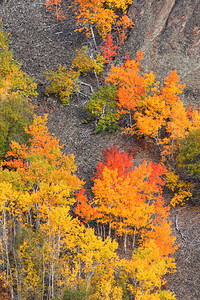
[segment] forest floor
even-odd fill
[[[88,98],[73,96],[70,101],[70,105],[65,107],[58,101],[54,98],[45,96],[45,92],[46,82],[44,72],[52,69],[56,69],[59,64],[70,66],[76,54],[76,50],[87,44],[85,36],[78,32],[75,32],[76,27],[75,16],[73,10],[68,10],[67,17],[63,22],[56,22],[52,16],[46,9],[45,5],[42,0],[0,0],[0,18],[2,21],[4,29],[11,33],[11,48],[14,54],[14,58],[18,60],[22,65],[22,69],[30,76],[34,76],[38,86],[38,97],[35,103],[37,113],[40,114],[48,113],[48,125],[50,133],[60,139],[60,144],[64,145],[63,150],[68,154],[74,154],[78,169],[76,174],[87,182],[86,187],[89,193],[91,184],[90,178],[95,170],[104,148],[112,146],[114,143],[121,148],[134,153],[135,164],[137,165],[145,159],[148,161],[158,159],[150,146],[138,142],[137,138],[126,136],[121,131],[111,135],[107,134],[103,135],[94,133],[95,127],[94,123],[83,124],[83,120],[87,117],[84,108]],[[175,293],[177,300],[200,300],[200,207],[189,205],[182,206],[171,210],[171,217],[173,232],[177,239],[177,244],[180,245],[175,255],[177,266],[177,272],[167,276],[167,286]],[[72,1],[65,1],[66,8],[70,6]],[[89,79],[93,81],[94,77]]]

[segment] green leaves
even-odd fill
[[[97,119],[97,123],[96,132],[102,131],[104,133],[106,132],[104,131],[113,132],[119,129],[117,122],[118,120],[117,113],[116,115],[117,109],[117,104],[116,100],[117,94],[117,88],[109,83],[108,85],[104,87],[100,87],[99,91],[91,96],[89,103],[85,106],[85,109],[90,112],[89,113],[87,120],[96,119]]]
[[[73,60],[72,64],[72,68],[76,68],[78,70],[79,74],[82,73],[85,75],[89,72],[93,72],[95,71],[99,76],[99,73],[103,71],[104,61],[105,60],[103,56],[101,56],[98,52],[96,59],[92,58],[87,52],[88,48],[87,46],[83,46],[80,50],[77,50],[77,55],[75,59]]]
[[[177,161],[180,169],[182,169],[191,176],[198,180],[199,182],[200,178],[200,129],[196,129],[198,130],[192,131],[190,132],[188,136],[180,141],[179,153],[177,157]]]
[[[33,110],[33,106],[24,98],[19,95],[17,96],[11,96],[5,99],[0,104],[0,160],[3,159],[8,150],[9,150],[11,141],[16,141],[22,143],[27,143],[29,136],[25,131],[25,127],[29,125],[32,119]]]
[[[54,94],[62,100],[63,105],[68,105],[70,97],[74,92],[79,92],[80,86],[79,78],[81,74],[85,75],[89,72],[93,72],[98,75],[99,73],[103,71],[104,61],[104,57],[99,54],[97,55],[96,59],[90,57],[87,52],[87,46],[81,48],[78,52],[77,50],[77,55],[75,59],[74,59],[72,63],[72,67],[68,70],[66,66],[59,66],[56,71],[50,71],[46,72],[46,78],[50,83],[46,89],[46,95]]]
[[[23,72],[20,65],[17,61],[13,59],[13,53],[9,49],[9,44],[10,42],[8,34],[2,31],[0,26],[0,160],[4,157],[9,148],[11,140],[23,143],[27,143],[28,136],[25,131],[25,127],[29,125],[31,121],[33,112],[33,107],[30,103],[28,97],[37,95],[36,88],[37,86],[30,77]]]

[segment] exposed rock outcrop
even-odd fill
[[[144,55],[143,66],[146,72],[152,70],[158,77],[168,76],[170,70],[177,69],[181,82],[186,83],[186,88],[183,97],[185,104],[192,104],[199,106],[200,102],[200,0],[194,0],[134,0],[132,5],[129,10],[129,16],[135,24],[133,28],[126,46],[127,50],[133,59],[138,50],[142,50],[146,53]]]

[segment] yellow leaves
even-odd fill
[[[79,14],[77,14],[77,25],[82,27],[78,31],[85,31],[87,37],[91,36],[93,24],[97,29],[100,36],[104,39],[106,38],[109,32],[111,32],[113,26],[117,23],[118,27],[119,37],[120,44],[122,44],[126,38],[126,32],[127,28],[132,26],[133,22],[125,15],[127,8],[132,2],[132,0],[110,0],[106,1],[98,0],[76,0],[79,4]],[[117,21],[119,17],[115,11],[120,9],[123,14],[121,18]]]
[[[104,40],[106,38],[108,33],[111,32],[112,28],[112,27],[115,23],[115,21],[117,17],[113,11],[109,9],[102,9],[104,10],[100,10],[97,16],[96,25],[96,29],[97,27],[98,32]]]
[[[174,194],[171,200],[171,204],[174,208],[177,205],[181,205],[185,203],[192,195],[191,191],[193,187],[194,186],[190,183],[186,181],[181,180],[179,176],[172,170],[168,170],[166,173],[166,186],[174,192]]]
[[[122,13],[125,13],[129,5],[131,5],[133,1],[131,0],[106,0],[106,4],[112,9],[117,10],[115,9],[120,9],[124,12]]]
[[[25,300],[32,294],[37,298],[41,297],[50,290],[53,298],[54,288],[60,290],[60,284],[69,285],[76,287],[78,282],[87,290],[93,290],[94,298],[111,299],[121,299],[122,289],[115,287],[114,275],[117,269],[117,256],[115,251],[119,245],[109,239],[103,241],[100,237],[96,237],[93,230],[80,225],[78,219],[72,218],[70,214],[71,208],[75,201],[72,194],[81,187],[82,183],[73,173],[76,169],[73,156],[68,157],[61,153],[59,141],[50,136],[46,127],[47,115],[43,118],[35,117],[34,121],[27,131],[31,134],[29,146],[13,143],[10,154],[15,159],[8,165],[16,169],[21,190],[18,191],[12,171],[7,174],[7,170],[1,171],[0,176],[3,180],[0,184],[0,215],[4,220],[6,231],[12,231],[12,225],[18,232],[17,244],[12,255],[16,255],[17,267],[16,273],[17,279],[12,283],[20,282],[18,289]],[[14,272],[15,265],[9,265],[10,271]],[[4,244],[9,242],[8,235],[4,239]],[[51,286],[46,286],[45,282],[49,282],[51,279]],[[11,219],[12,222],[5,222]]]
[[[86,75],[86,73],[92,71],[92,72],[96,71],[97,75],[101,72],[103,71],[104,61],[105,60],[103,56],[102,57],[100,53],[99,52],[95,60],[94,58],[93,58],[89,56],[89,55],[87,52],[87,46],[83,46],[80,50],[75,50],[77,51],[77,55],[75,59],[73,60],[72,64],[72,68],[76,68],[77,69],[79,73],[84,73],[82,74]]]
[[[64,105],[67,105],[69,102],[70,95],[73,94],[74,90],[78,89],[77,79],[79,76],[79,74],[71,69],[67,71],[67,67],[59,65],[56,72],[52,71],[46,72],[46,78],[49,82],[50,80],[50,84],[46,89],[46,94],[48,95],[52,93],[60,97],[60,98]]]
[[[7,96],[12,95],[20,95],[26,98],[31,95],[36,96],[37,94],[36,90],[37,86],[29,76],[24,73],[20,68],[20,64],[16,63],[18,62],[13,59],[13,53],[9,49],[9,42],[8,34],[3,32],[0,27],[0,97],[4,100]]]
[[[155,80],[155,75],[151,72],[149,73],[144,74],[145,80],[145,88],[147,89],[152,86]]]
[[[170,263],[167,262],[166,258],[162,256],[161,250],[159,248],[155,243],[154,240],[149,240],[147,244],[143,247],[138,249],[133,253],[132,260],[128,261],[125,266],[125,269],[127,273],[135,283],[135,287],[129,285],[130,292],[135,295],[135,299],[145,299],[143,300],[152,299],[162,299],[161,296],[162,291],[161,290],[163,283],[162,276],[166,274],[170,268],[175,268],[173,261]],[[171,299],[175,299],[169,291],[165,291],[166,295],[170,295]]]
[[[151,137],[156,138],[159,136],[159,132],[162,126],[166,125],[166,121],[163,115],[164,115],[165,105],[164,101],[161,101],[159,97],[156,95],[152,96],[148,96],[143,99],[138,101],[138,106],[139,110],[135,112],[134,117],[136,121],[136,123],[135,127],[139,135],[143,135],[144,134]]]
[[[104,2],[102,1],[90,0],[91,1],[83,0],[77,0],[79,4],[79,15],[77,15],[77,25],[82,24],[82,28],[79,30],[85,30],[88,37],[91,34],[89,30],[91,25],[96,25],[98,32],[101,36],[103,39],[107,37],[107,33],[111,31],[112,27],[115,23],[115,18],[116,20],[117,16],[112,9],[104,8]]]

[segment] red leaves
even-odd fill
[[[110,149],[106,149],[102,151],[103,157],[103,161],[100,160],[98,165],[97,170],[96,176],[101,177],[102,172],[105,167],[109,168],[109,169],[113,170],[117,169],[118,175],[118,176],[122,176],[126,177],[126,174],[130,171],[133,166],[133,160],[132,162],[133,157],[132,154],[128,154],[125,150],[125,152],[120,152],[120,148],[115,145],[113,145]]]
[[[107,36],[107,39],[104,40],[105,46],[103,47],[104,46],[99,47],[102,49],[100,50],[104,50],[103,52],[103,56],[106,58],[105,63],[108,63],[112,61],[113,57],[115,57],[117,54],[118,53],[114,50],[117,49],[121,48],[115,45],[114,47],[113,42],[111,35],[111,31]]]

